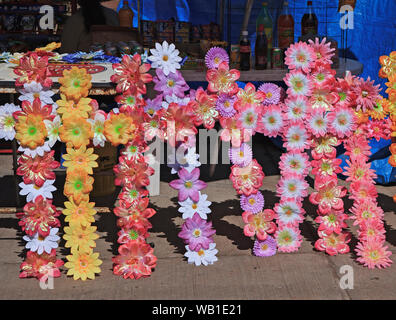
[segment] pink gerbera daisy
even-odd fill
[[[304,153],[292,152],[287,152],[289,153],[285,153],[281,156],[281,160],[279,164],[279,165],[281,172],[282,175],[287,175],[292,173],[297,174],[302,176],[306,176],[308,173],[310,167],[309,162],[308,155]]]
[[[278,229],[275,235],[275,239],[277,240],[278,247],[278,251],[283,252],[293,252],[298,250],[298,249],[301,245],[302,241],[302,237],[300,233],[300,230],[296,228],[286,226]]]
[[[286,100],[285,101],[285,112],[288,120],[295,121],[301,120],[305,118],[306,113],[310,110],[310,106],[309,102],[306,96],[291,96]]]
[[[301,199],[305,197],[308,193],[307,188],[308,190],[308,183],[303,179],[299,176],[295,174],[290,174],[282,177],[278,183],[277,194],[279,196],[282,198],[297,199]]]
[[[350,233],[342,233],[338,234],[334,233],[328,233],[327,234],[325,230],[318,232],[320,237],[315,243],[315,248],[320,251],[325,251],[328,255],[347,254],[350,250],[348,244],[350,240]]]
[[[379,120],[373,120],[373,119],[367,123],[364,127],[366,133],[366,137],[372,137],[376,139],[377,142],[381,139],[389,140],[391,137],[391,131],[390,129],[392,125],[392,121],[388,118],[387,119]]]
[[[335,49],[331,47],[331,43],[329,42],[326,43],[326,38],[323,38],[321,42],[320,43],[318,38],[315,38],[315,41],[309,39],[309,43],[311,47],[314,51],[316,58],[316,60],[321,62],[323,63],[330,64],[332,63],[331,59],[334,54]]]
[[[370,220],[382,220],[384,216],[383,210],[371,199],[365,199],[363,200],[358,202],[354,202],[351,212],[353,213],[352,219],[356,220],[352,223],[355,225],[360,225],[363,221]]]
[[[302,123],[295,123],[286,128],[285,129],[285,134],[284,132],[285,140],[284,147],[289,151],[295,152],[299,151],[301,152],[305,149],[309,148],[308,138],[306,129]]]
[[[347,177],[346,181],[359,181],[374,182],[374,180],[377,176],[372,168],[371,170],[371,164],[366,162],[366,160],[361,158],[357,158],[352,162],[348,160],[346,160],[347,165],[346,169],[344,173]]]
[[[377,191],[375,187],[372,183],[364,181],[355,181],[351,183],[350,188],[351,192],[350,199],[352,199],[356,201],[361,201],[365,199],[375,199],[378,195]]]
[[[301,96],[299,95],[306,96],[310,96],[312,93],[313,83],[310,77],[302,72],[303,71],[291,71],[285,76],[284,80],[288,87],[287,92],[288,95]]]
[[[388,267],[392,264],[392,260],[390,258],[391,252],[387,250],[389,246],[383,246],[383,242],[373,241],[366,241],[368,242],[358,243],[356,248],[356,252],[358,256],[357,261],[361,263],[368,268],[373,269],[376,267],[380,269]]]
[[[363,242],[372,240],[373,241],[377,241],[381,242],[385,241],[385,230],[383,222],[379,220],[373,219],[368,219],[370,220],[365,220],[359,225],[360,229],[358,231],[359,237]]]
[[[321,85],[333,79],[336,73],[336,71],[332,69],[331,69],[330,65],[325,63],[319,62],[317,62],[314,69],[311,71],[313,81],[318,85]]]
[[[257,130],[258,131],[269,137],[276,137],[284,126],[284,118],[283,113],[280,107],[276,105],[269,105],[263,110],[261,120],[260,118],[259,124]]]
[[[310,133],[314,135],[315,137],[319,137],[323,136],[327,133],[328,125],[328,120],[326,114],[323,109],[315,109],[306,119],[306,121],[307,127]]]
[[[379,94],[380,90],[380,85],[374,85],[374,80],[370,81],[370,77],[366,80],[362,79],[358,79],[355,81],[356,85],[352,89],[356,96],[356,110],[361,110],[364,112],[369,111],[373,109],[376,103],[376,101],[381,99]]]
[[[286,58],[285,59],[285,63],[289,68],[291,70],[298,69],[302,69],[305,73],[309,73],[312,67],[314,67],[314,63],[316,59],[315,53],[313,48],[306,43],[302,42],[297,43],[293,44],[289,47],[285,53]]]
[[[348,138],[345,142],[345,146],[346,150],[345,155],[346,155],[350,157],[352,161],[359,158],[364,159],[366,162],[371,154],[371,149],[366,138],[362,135],[352,135],[352,136]]]
[[[350,135],[356,128],[356,118],[352,109],[346,108],[339,108],[334,111],[328,114],[329,127],[333,134],[337,135],[340,139]]]
[[[241,129],[250,130],[253,135],[256,130],[260,114],[259,109],[257,105],[247,105],[241,109],[240,110],[236,116],[237,122],[238,127]]]

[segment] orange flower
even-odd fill
[[[131,117],[125,114],[121,113],[119,114],[112,114],[110,118],[105,122],[104,129],[104,133],[108,141],[112,142],[112,145],[117,146],[120,144],[127,144],[127,142],[131,140],[135,137],[135,133],[137,129]]]
[[[77,205],[72,200],[64,203],[65,207],[62,213],[66,216],[65,218],[65,222],[69,222],[70,226],[75,225],[79,225],[86,226],[95,221],[94,217],[96,210],[94,209],[95,203],[86,201],[82,201]]]
[[[62,94],[61,95],[61,99],[56,102],[58,104],[59,108],[57,109],[57,113],[62,115],[63,118],[68,117],[79,117],[87,119],[89,117],[89,113],[92,111],[92,107],[90,104],[92,100],[89,98],[81,98],[77,103],[72,100],[67,100],[66,96]]]
[[[64,194],[69,198],[73,199],[76,204],[80,204],[82,201],[86,201],[86,197],[83,196],[88,194],[92,191],[93,187],[94,178],[88,175],[85,170],[80,168],[76,168],[75,170],[67,174],[64,189]]]
[[[79,148],[84,145],[88,145],[90,141],[93,137],[93,133],[91,128],[91,124],[82,118],[76,118],[66,117],[63,122],[63,125],[59,129],[59,134],[62,141],[66,142],[68,147],[72,147]]]
[[[361,110],[357,111],[355,111],[356,118],[357,124],[363,124],[368,122],[369,118],[368,114],[364,112]]]
[[[32,114],[28,114],[27,116],[19,116],[15,127],[16,131],[15,137],[19,142],[22,147],[33,149],[43,145],[45,141],[47,135],[47,131],[45,125],[41,116]]]
[[[78,168],[80,168],[88,174],[93,174],[92,168],[98,167],[97,161],[95,161],[98,157],[98,155],[94,154],[94,148],[86,148],[86,146],[83,146],[78,149],[67,148],[67,154],[63,155],[63,159],[66,161],[63,164],[64,167],[67,167],[67,172],[73,171]]]
[[[396,72],[396,51],[392,51],[389,56],[381,56],[379,60],[379,61],[382,66],[382,67],[379,72],[379,76],[383,78],[388,78],[391,74]]]
[[[89,96],[88,95],[89,90],[92,86],[91,82],[92,76],[83,68],[74,67],[69,70],[65,70],[63,73],[63,77],[58,80],[61,85],[60,92],[64,94],[68,99],[73,100],[77,102],[80,98]]]

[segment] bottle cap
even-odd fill
[[[248,31],[242,31],[242,35],[245,36],[249,35],[248,34]]]
[[[310,6],[312,6],[312,1],[307,1],[307,5]]]

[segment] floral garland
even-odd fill
[[[379,74],[380,77],[388,79],[386,92],[388,95],[388,99],[384,99],[381,101],[384,108],[385,111],[386,109],[389,113],[389,117],[392,122],[391,132],[392,143],[390,147],[391,155],[389,159],[390,166],[396,167],[396,51],[392,51],[389,56],[381,56],[379,60],[381,65],[381,68]],[[393,198],[394,202],[396,202],[396,194]]]
[[[184,93],[190,89],[179,70],[181,58],[174,44],[169,44],[165,41],[161,44],[157,43],[155,49],[151,49],[149,59],[152,63],[152,67],[157,70],[153,80],[155,84],[154,88],[159,94],[155,99],[147,101],[146,111],[149,116],[148,120],[145,124],[147,139],[151,140],[155,133],[160,139],[165,139],[174,148],[173,153],[168,155],[168,166],[172,167],[171,174],[178,174],[179,179],[175,179],[168,184],[178,192],[180,211],[184,220],[181,231],[178,235],[185,243],[187,261],[191,264],[208,266],[218,260],[216,256],[218,251],[213,240],[214,230],[211,222],[207,222],[208,215],[211,211],[209,207],[211,203],[202,191],[208,185],[199,179],[200,171],[199,156],[196,152],[196,126],[203,125],[208,129],[213,128],[218,117],[218,113],[215,108],[215,96],[210,94],[201,88],[196,91],[191,90],[189,96]]]
[[[120,107],[112,110],[108,115],[104,125],[104,134],[107,140],[115,146],[124,145],[125,147],[121,152],[118,163],[114,168],[115,176],[115,184],[122,187],[121,192],[118,197],[118,204],[114,210],[114,214],[118,217],[117,225],[121,228],[117,241],[120,245],[118,249],[119,255],[113,258],[113,273],[124,278],[137,279],[150,276],[156,265],[157,258],[153,253],[153,248],[145,241],[149,235],[148,231],[152,226],[148,219],[157,212],[153,209],[148,207],[149,201],[147,187],[150,182],[148,177],[155,172],[148,164],[149,159],[143,154],[148,148],[145,140],[144,127],[146,116],[143,108],[145,104],[142,95],[146,93],[146,83],[152,82],[152,76],[147,73],[150,68],[150,64],[142,63],[140,55],[136,53],[133,57],[124,55],[120,64],[113,64],[114,74],[110,79],[117,84],[117,92],[122,94],[115,98]]]
[[[91,77],[85,69],[74,67],[63,72],[63,77],[59,78],[61,99],[57,101],[58,107],[57,112],[61,119],[61,126],[58,122],[59,139],[66,143],[67,153],[63,155],[63,165],[66,169],[66,179],[64,187],[64,195],[69,199],[65,203],[64,213],[65,221],[70,224],[64,228],[65,247],[70,249],[71,254],[66,257],[68,261],[65,266],[68,270],[67,275],[72,276],[74,280],[80,279],[84,281],[88,279],[95,279],[95,274],[102,272],[99,266],[103,263],[99,258],[99,254],[92,251],[96,246],[95,240],[99,238],[96,232],[97,227],[91,225],[95,220],[94,216],[96,212],[94,208],[95,203],[89,201],[89,194],[93,188],[93,168],[98,167],[97,160],[98,156],[94,153],[94,149],[89,146],[94,136],[91,123],[93,118],[99,113],[97,102],[87,97],[91,86]]]
[[[16,139],[20,146],[18,150],[24,153],[18,159],[17,173],[24,180],[18,185],[21,187],[20,194],[27,196],[27,204],[23,207],[23,212],[17,213],[19,224],[26,234],[22,239],[26,241],[27,257],[20,267],[21,271],[20,278],[27,278],[34,277],[44,282],[50,277],[54,278],[60,276],[59,267],[63,266],[63,261],[56,258],[56,250],[59,238],[58,233],[60,225],[58,217],[60,213],[52,203],[52,192],[56,190],[53,184],[55,180],[55,174],[53,170],[59,167],[59,163],[53,159],[54,151],[50,150],[57,139],[52,131],[53,124],[57,122],[56,111],[57,106],[52,99],[53,93],[50,89],[52,82],[49,77],[48,64],[48,58],[38,56],[35,52],[21,57],[14,71],[19,76],[16,82],[17,91],[22,95],[18,99],[23,103],[21,108],[11,104],[0,107],[0,136],[8,140]]]

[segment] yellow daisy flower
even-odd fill
[[[66,257],[68,261],[64,266],[69,269],[67,273],[68,276],[73,276],[73,279],[76,280],[80,279],[84,281],[88,279],[95,279],[95,274],[101,273],[101,269],[99,267],[103,262],[98,258],[100,253],[86,252],[81,252],[77,250],[73,254]]]
[[[94,202],[82,201],[79,205],[75,204],[73,200],[64,203],[66,208],[62,211],[65,216],[65,222],[69,222],[70,226],[75,225],[87,226],[95,221],[94,215],[96,214],[96,210],[94,208],[95,204]]]
[[[19,116],[17,122],[15,126],[16,133],[15,137],[19,142],[22,147],[33,149],[43,145],[45,141],[47,135],[47,131],[42,117],[39,115],[31,114],[26,115],[28,116]]]
[[[67,154],[63,155],[63,159],[66,161],[62,165],[67,168],[67,171],[73,171],[78,168],[80,168],[85,171],[89,174],[93,174],[92,168],[98,167],[96,160],[98,157],[98,155],[94,154],[94,148],[86,148],[86,146],[83,146],[78,149],[67,148]]]
[[[62,141],[66,143],[68,147],[72,146],[78,148],[84,145],[88,145],[94,134],[92,130],[91,124],[82,118],[76,118],[68,117],[64,119],[63,124],[59,129],[59,134]]]
[[[91,82],[92,76],[83,68],[74,67],[69,70],[65,70],[63,73],[63,77],[58,80],[61,85],[60,92],[64,94],[67,98],[71,100],[78,101],[83,97],[87,97],[90,89],[92,86]]]
[[[92,110],[92,106],[90,104],[92,100],[93,99],[87,98],[82,98],[77,102],[72,101],[74,100],[67,100],[66,96],[62,94],[61,95],[61,99],[56,102],[58,105],[57,113],[62,115],[63,118],[70,117],[81,117],[85,119],[89,118],[89,114]]]
[[[63,237],[66,241],[65,246],[67,248],[72,248],[73,250],[77,250],[81,252],[89,252],[92,248],[96,247],[95,240],[100,237],[95,233],[97,227],[88,225],[88,226],[75,225],[71,225],[71,226],[63,228],[65,233]]]

